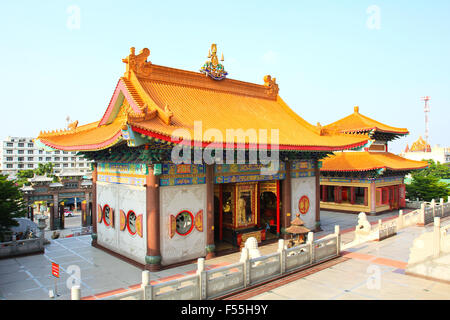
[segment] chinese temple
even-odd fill
[[[353,212],[357,213],[362,212],[373,214],[405,207],[405,193],[404,176],[414,170],[422,169],[428,166],[427,162],[410,160],[388,152],[388,142],[408,134],[408,130],[404,128],[396,128],[381,123],[359,113],[359,107],[355,106],[353,114],[323,127],[329,130],[335,130],[342,133],[368,134],[371,139],[371,144],[360,151],[337,152],[333,155],[327,157],[322,162],[320,183],[321,187],[320,194],[320,205],[321,209]]]
[[[368,136],[333,132],[311,125],[291,110],[278,94],[279,88],[275,78],[265,76],[261,85],[227,78],[228,73],[218,59],[217,47],[214,43],[208,54],[208,59],[198,71],[188,71],[157,65],[149,61],[150,50],[144,49],[136,54],[134,47],[123,61],[126,66],[125,74],[118,81],[109,104],[100,120],[85,125],[71,124],[68,129],[40,133],[37,140],[48,147],[60,150],[75,150],[93,162],[92,185],[94,217],[92,245],[124,259],[151,270],[204,257],[209,258],[227,248],[239,248],[248,237],[253,236],[261,243],[287,236],[286,229],[299,212],[307,228],[314,228],[320,220],[319,193],[319,160],[333,152],[363,147],[369,143]]]

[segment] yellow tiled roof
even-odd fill
[[[278,129],[280,149],[323,151],[340,150],[359,147],[367,143],[368,135],[354,135],[335,132],[311,125],[291,110],[278,95],[278,85],[269,77],[264,77],[265,84],[261,85],[228,79],[216,81],[200,73],[160,66],[142,61],[142,54],[138,68],[133,64],[134,69],[128,68],[124,77],[120,79],[118,86],[127,91],[133,111],[128,110],[120,120],[111,121],[118,110],[110,106],[101,121],[79,128],[74,131],[49,134],[41,134],[38,138],[45,144],[58,149],[99,150],[110,146],[111,141],[119,137],[124,123],[131,125],[133,129],[139,133],[170,141],[172,135],[199,141],[194,135],[194,122],[200,121],[204,135],[208,129],[215,129],[215,133],[219,133],[223,139],[217,138],[200,137],[204,144],[211,142],[249,143],[248,139],[240,140],[227,140],[227,129],[256,130],[258,144],[271,143],[271,129]],[[260,129],[267,129],[267,141],[261,140]]]
[[[390,126],[377,121],[359,113],[359,106],[354,106],[354,112],[348,116],[341,119],[323,127],[325,128],[339,131],[340,132],[365,132],[369,131],[374,130],[381,132],[397,134],[407,134],[410,132],[405,128],[399,128]]]
[[[322,160],[322,166],[321,171],[366,171],[384,168],[390,170],[397,171],[402,170],[406,171],[426,168],[429,164],[427,162],[410,160],[388,152],[338,152],[333,155],[331,155]]]

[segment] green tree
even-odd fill
[[[26,215],[27,210],[27,206],[23,198],[23,195],[19,187],[15,182],[7,180],[7,176],[3,175],[0,175],[0,241],[3,241],[5,234],[9,229],[10,227],[18,225],[17,221],[12,218],[22,217]]]
[[[28,179],[33,177],[34,175],[34,171],[32,170],[19,170],[16,176],[17,177],[16,182],[19,186],[20,187],[22,187],[24,185],[30,185],[30,183],[28,180]]]
[[[38,164],[38,168],[33,171],[36,173],[36,174],[41,176],[47,174],[47,176],[52,177],[53,177],[53,163],[48,163],[44,164],[40,163]]]
[[[440,179],[450,179],[450,168],[447,166],[439,162],[436,162],[432,160],[421,160],[423,161],[427,161],[429,164],[428,168],[419,171],[412,174],[412,177],[419,176],[432,176],[436,177]]]
[[[414,200],[418,198],[422,201],[430,201],[433,199],[438,199],[442,198],[447,199],[448,195],[450,195],[450,185],[444,182],[438,181],[441,179],[431,174],[430,175],[414,174],[410,185],[406,185],[407,198]]]

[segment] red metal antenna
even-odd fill
[[[429,100],[432,99],[428,96],[426,96],[421,98],[421,100],[423,100],[425,104],[424,106],[425,120],[425,141],[428,145],[429,132],[428,121],[428,114],[430,111]]]

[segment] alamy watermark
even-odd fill
[[[66,10],[68,16],[66,21],[66,25],[69,30],[79,30],[81,26],[81,10],[79,6],[75,5],[70,5]]]
[[[368,29],[373,30],[380,30],[381,28],[381,10],[379,6],[375,5],[370,5],[366,10],[366,12],[369,16],[366,22],[366,25]]]
[[[176,129],[172,134],[171,141],[177,143],[173,148],[171,152],[171,161],[175,164],[191,164],[193,158],[194,164],[260,164],[265,165],[260,169],[261,175],[272,175],[277,173],[279,169],[279,129],[270,129],[270,137],[267,129],[226,129],[225,138],[219,129],[211,128],[203,131],[203,125],[202,121],[194,121],[193,137],[188,129]]]

